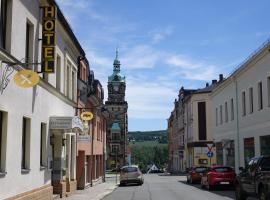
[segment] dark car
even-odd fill
[[[236,179],[235,185],[236,183],[236,189],[235,193],[236,197],[237,200],[246,200],[248,196],[256,196],[260,198],[258,199],[265,200],[270,200],[270,156],[258,156],[260,157],[255,157],[251,159],[246,167],[247,168],[239,167],[240,172]]]
[[[200,182],[201,180],[201,175],[206,172],[207,168],[208,167],[202,166],[193,166],[195,167],[191,167],[188,171],[187,178],[187,183],[188,183],[192,184],[196,182]]]

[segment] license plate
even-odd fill
[[[227,185],[231,183],[227,182],[220,182],[220,184],[222,184]]]

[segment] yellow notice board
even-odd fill
[[[31,70],[27,70],[23,69],[23,70],[18,71],[14,76],[13,78],[16,85],[23,88],[27,88],[32,87],[38,84],[38,83],[40,79],[39,75],[35,72]]]
[[[55,36],[56,26],[56,20],[57,10],[55,6],[47,6],[43,7],[43,15],[42,28],[43,26],[42,33],[42,70],[40,70],[44,73],[54,73],[55,71],[55,40],[56,40]]]
[[[81,115],[80,114],[82,120],[89,121],[93,119],[93,113],[91,112],[82,112]]]

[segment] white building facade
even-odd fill
[[[38,63],[41,63],[42,41],[42,11],[41,6],[50,5],[57,6],[54,1],[24,0],[0,0],[0,12],[2,17],[0,27],[0,84],[0,186],[0,199],[15,197],[24,197],[21,199],[51,199],[53,191],[63,197],[76,189],[76,134],[82,130],[81,120],[74,116],[77,98],[77,58],[85,54],[60,10],[57,9],[55,57],[55,73],[51,74],[41,73],[38,85],[27,89],[18,87],[12,79],[18,70],[25,68],[38,72],[42,69]],[[24,65],[19,63],[35,63]],[[11,63],[18,63],[11,66]]]
[[[212,112],[213,120],[213,135],[217,150],[217,164],[221,164],[233,166],[237,169],[245,164],[251,157],[261,155],[270,155],[270,95],[270,52],[269,54],[270,44],[268,41],[248,59],[229,77],[212,92],[211,97],[213,108]]]

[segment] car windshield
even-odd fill
[[[195,172],[200,173],[204,172],[208,169],[205,167],[199,167],[195,169]]]
[[[266,158],[264,159],[263,160],[261,166],[261,170],[264,171],[270,171],[270,158]]]
[[[213,171],[218,172],[232,172],[233,171],[232,168],[228,167],[216,167],[218,168],[214,168]]]
[[[127,173],[132,172],[137,172],[138,170],[138,168],[134,167],[126,167],[122,169],[121,172]]]

